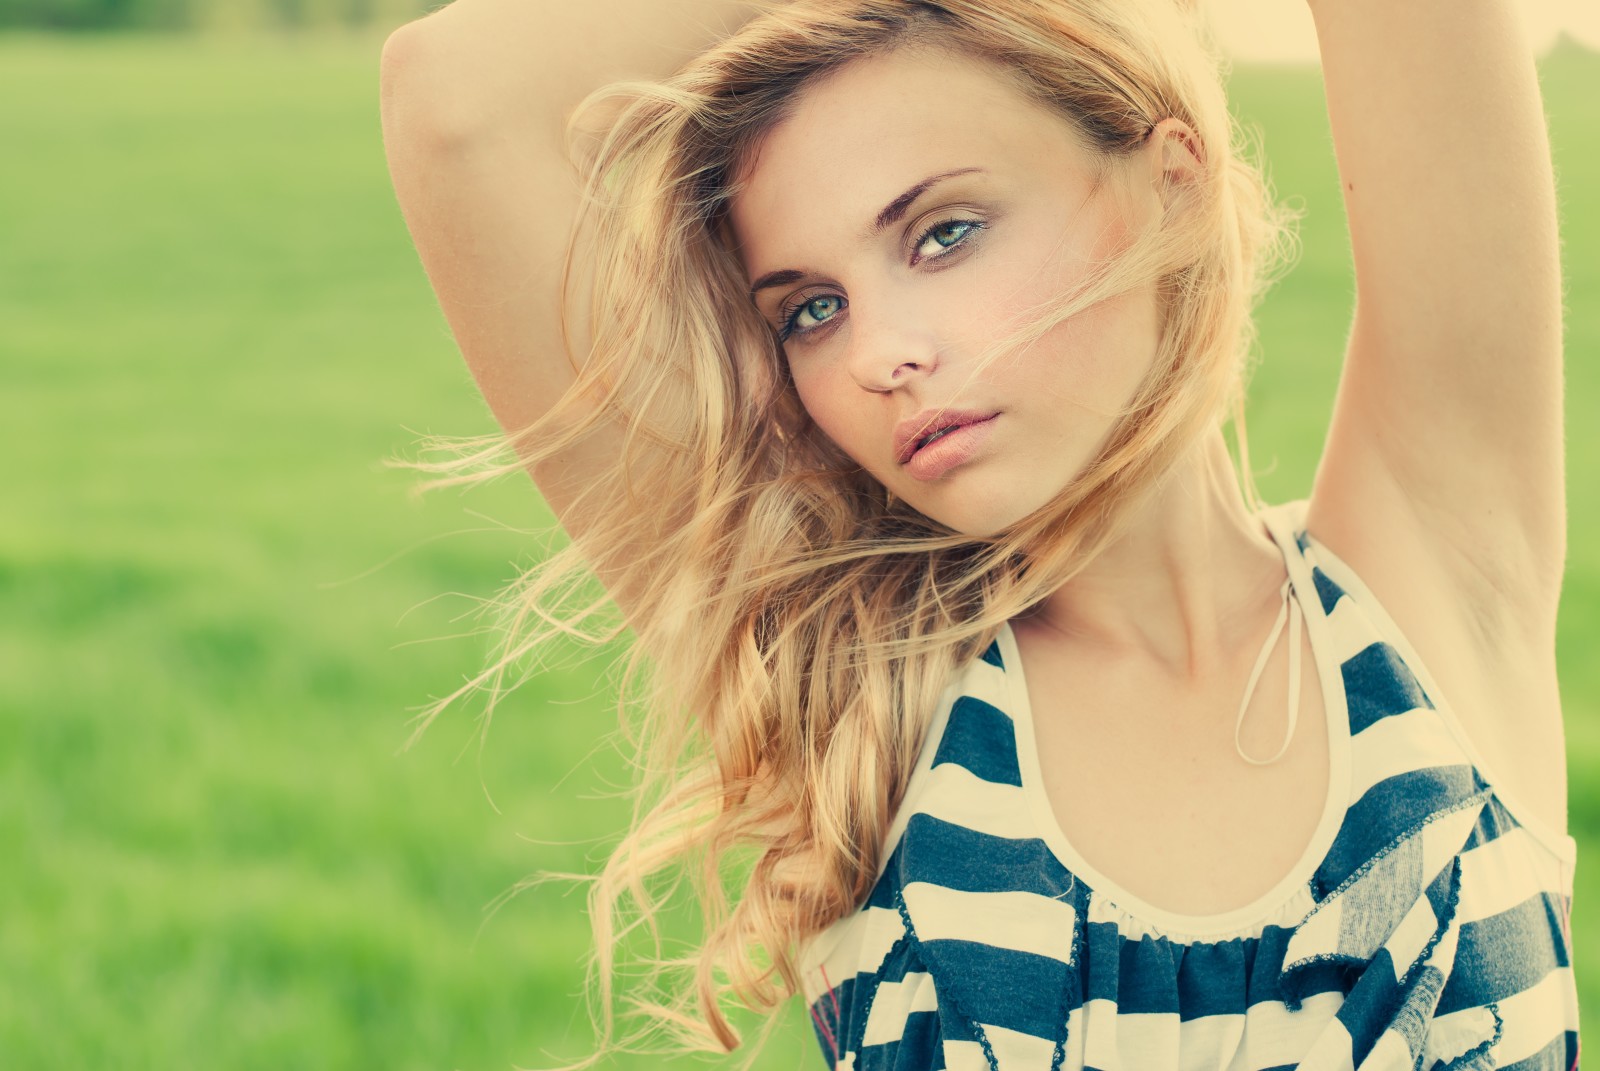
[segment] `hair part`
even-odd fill
[[[773,6],[663,82],[612,85],[590,95],[568,129],[586,191],[567,260],[581,242],[594,261],[589,337],[575,384],[548,415],[512,435],[426,442],[449,459],[408,464],[439,475],[421,490],[496,477],[562,451],[609,421],[628,433],[615,468],[571,508],[592,511],[591,533],[530,569],[498,597],[503,640],[491,665],[420,715],[417,733],[457,698],[487,692],[485,730],[510,673],[560,634],[598,645],[634,629],[618,702],[625,736],[641,767],[632,825],[590,887],[601,1051],[638,1046],[664,1032],[672,1048],[730,1051],[740,1044],[725,1002],[769,1010],[798,990],[797,949],[869,895],[888,830],[945,685],[1015,617],[1040,604],[1116,538],[1134,506],[1193,444],[1231,417],[1246,496],[1260,505],[1249,466],[1242,400],[1256,334],[1250,312],[1294,252],[1293,211],[1276,204],[1223,95],[1223,64],[1196,9],[1177,0],[798,0]],[[1095,303],[1154,281],[1161,299],[1162,331],[1152,370],[1117,417],[1097,456],[1046,505],[994,535],[962,536],[902,504],[818,431],[797,396],[774,332],[753,307],[726,220],[744,160],[810,85],[849,63],[903,47],[936,48],[981,60],[1067,120],[1103,170],[1125,162],[1164,117],[1178,117],[1196,133],[1204,165],[1181,206],[981,355],[973,375]],[[652,934],[664,904],[685,878],[704,911],[704,941],[683,957],[648,956],[646,984],[630,999],[644,1025],[616,1040],[613,942],[638,927]],[[593,570],[622,580],[639,608],[626,623],[590,584]]]

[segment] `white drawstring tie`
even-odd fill
[[[1265,765],[1276,761],[1287,750],[1297,723],[1300,692],[1299,672],[1300,638],[1302,612],[1297,598],[1291,600],[1292,580],[1286,579],[1279,590],[1283,601],[1271,633],[1257,658],[1239,709],[1235,730],[1235,746],[1240,756],[1254,765]],[[1284,743],[1270,759],[1255,759],[1245,754],[1240,743],[1239,734],[1249,701],[1266,662],[1287,619],[1289,623],[1289,717]]]

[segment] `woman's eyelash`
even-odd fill
[[[931,260],[951,255],[966,246],[970,237],[987,225],[983,221],[957,218],[937,222],[923,231],[914,244],[913,250],[920,250],[938,231],[959,227],[965,228],[954,241],[941,252],[925,256],[917,256],[916,261]],[[782,325],[778,332],[778,339],[781,343],[794,335],[808,334],[818,328],[797,328],[795,322],[802,310],[814,302],[831,297],[842,302],[842,298],[826,293],[813,293],[785,304],[780,310],[779,317]]]
[[[796,328],[795,321],[806,307],[816,302],[832,298],[837,301],[843,301],[835,295],[824,293],[811,295],[802,300],[785,308],[781,314],[783,325],[778,334],[779,342],[784,341],[796,334],[804,335],[818,328],[801,328]]]
[[[945,247],[946,251],[959,248],[965,244],[968,237],[985,226],[981,221],[964,219],[950,219],[930,226],[917,240],[913,248],[918,251],[936,232],[949,228],[961,227],[965,228],[951,244]],[[934,258],[945,255],[945,252],[933,254]],[[929,258],[918,256],[918,261]]]

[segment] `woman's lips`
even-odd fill
[[[986,419],[967,424],[941,435],[916,451],[905,464],[905,469],[915,478],[925,481],[936,479],[954,468],[971,460],[982,448],[992,433],[998,414]]]

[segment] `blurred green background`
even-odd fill
[[[581,896],[547,885],[488,910],[517,880],[538,869],[589,871],[625,822],[625,763],[607,743],[613,693],[603,660],[556,668],[510,698],[480,750],[475,707],[455,709],[404,753],[409,717],[482,664],[490,642],[473,610],[532,558],[548,517],[526,477],[408,500],[416,475],[381,467],[427,432],[458,435],[492,430],[410,245],[386,176],[377,115],[378,30],[288,35],[0,35],[0,407],[10,448],[0,543],[0,1060],[4,1068],[507,1068],[581,1056],[590,1037],[580,994],[588,934]],[[1569,296],[1568,411],[1571,555],[1558,647],[1570,751],[1571,829],[1581,843],[1574,922],[1585,1024],[1600,1012],[1600,624],[1600,473],[1600,201],[1600,57],[1567,46],[1540,62],[1562,193]],[[1264,362],[1253,387],[1249,426],[1260,484],[1270,502],[1305,495],[1326,426],[1351,307],[1351,267],[1319,79],[1313,69],[1240,68],[1232,82],[1235,109],[1262,130],[1278,194],[1306,205],[1303,258],[1262,310]],[[760,1068],[816,1067],[818,1055],[802,1010],[790,1007]],[[311,6],[261,3],[255,13]]]

